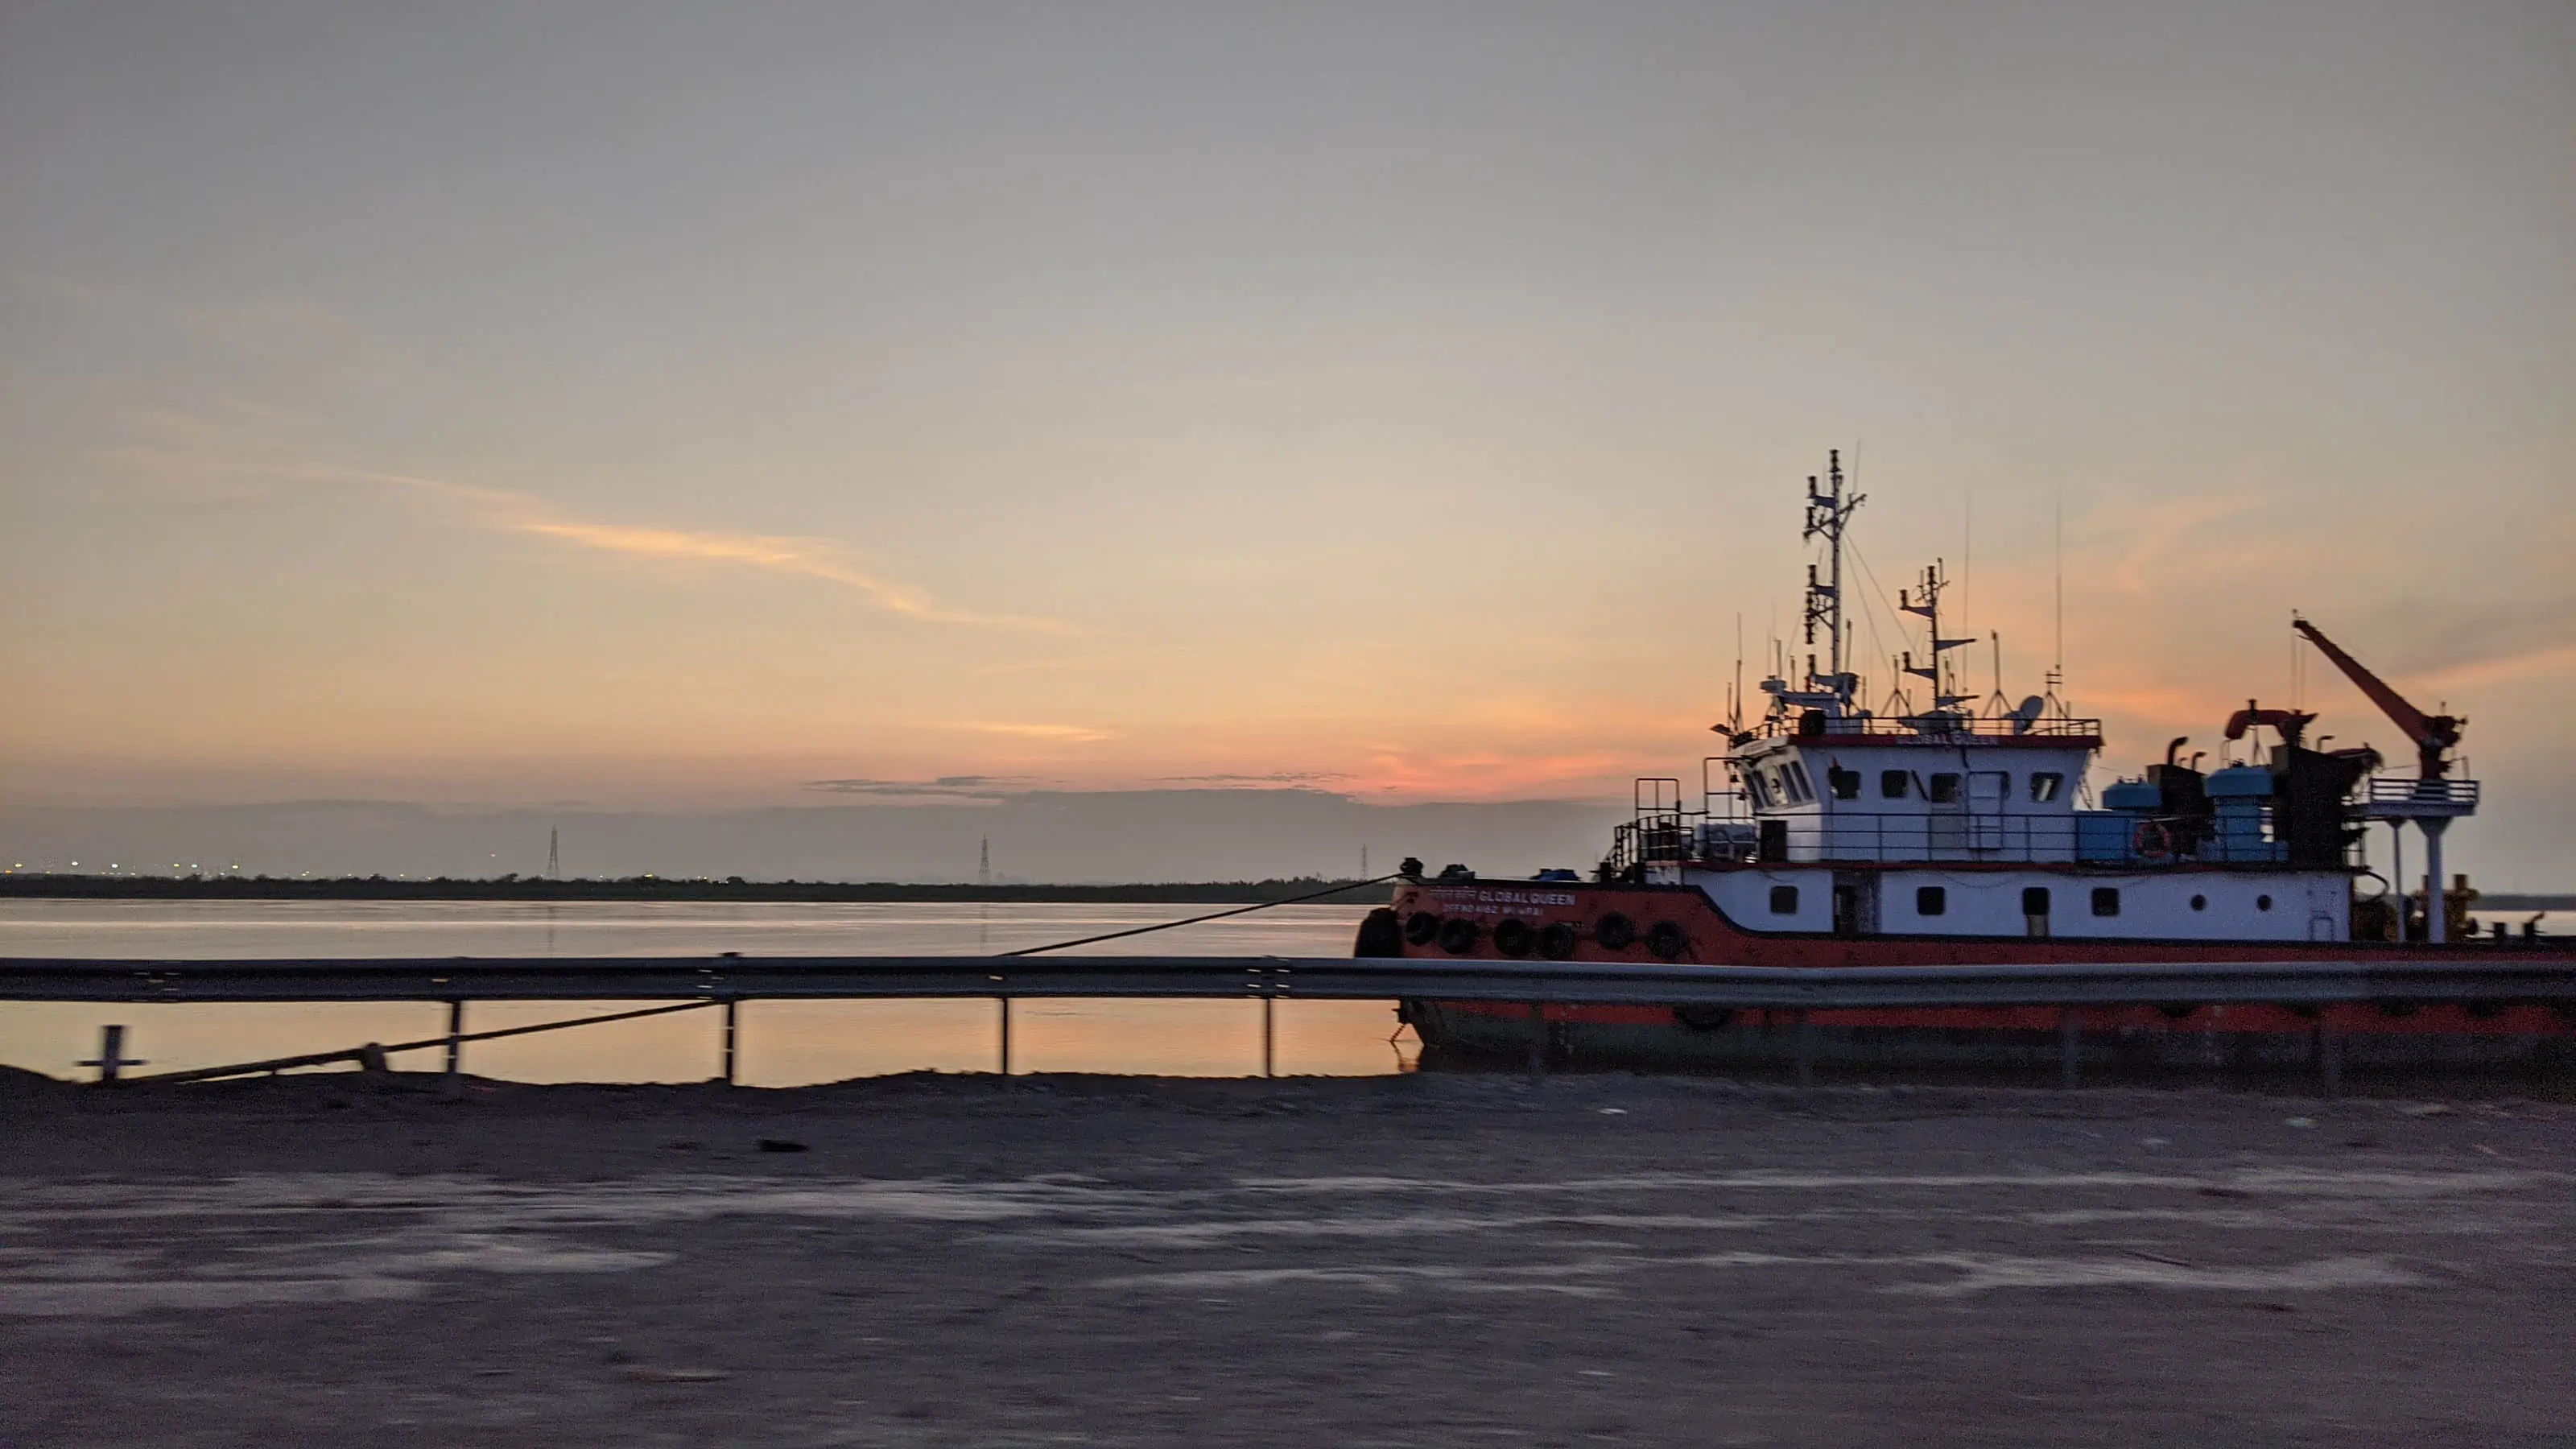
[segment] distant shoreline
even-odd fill
[[[1336,890],[1354,892],[1342,900],[1359,901],[1358,892],[1385,886],[1311,878],[1252,881],[1070,885],[1026,884],[995,885],[666,879],[651,876],[604,880],[523,878],[406,880],[377,876],[316,879],[226,875],[193,877],[0,873],[0,899],[501,901],[574,902],[677,901],[787,903],[1267,903]]]
[[[2471,908],[2475,910],[2507,912],[2516,911],[2563,911],[2576,910],[2576,894],[2524,894],[2500,893],[2481,893]]]
[[[0,873],[0,899],[510,901],[562,902],[673,901],[788,903],[1266,903],[1326,892],[1352,892],[1331,904],[1360,901],[1360,891],[1384,888],[1367,882],[1298,878],[1260,881],[1098,884],[938,884],[670,879],[649,876],[607,880],[522,878],[409,880],[380,877],[296,878],[228,875],[193,877]],[[2576,910],[2576,893],[2497,893],[2481,893],[2471,909],[2497,913]]]

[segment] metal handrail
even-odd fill
[[[2377,776],[2367,779],[2364,799],[2371,803],[2434,802],[2474,806],[2480,799],[2480,782],[2474,779],[2436,778],[2428,779]]]
[[[1947,812],[1872,810],[1863,805],[1819,814],[1740,818],[1687,810],[1641,817],[1614,836],[1613,871],[1638,862],[1681,865],[1762,862],[1790,864],[1882,863],[1983,863],[2115,866],[2130,870],[2182,864],[2288,867],[2281,841],[2267,838],[2249,842],[2241,849],[2215,818],[2188,819],[2150,815],[2122,816],[2117,825],[2125,840],[2142,824],[2162,827],[2165,852],[2158,856],[2086,854],[2087,832],[2078,815],[1962,810]],[[1762,825],[1770,822],[1784,855],[1776,859],[1760,855]],[[1732,826],[1723,844],[1703,838],[1701,826]],[[2348,864],[2359,864],[2358,846],[2343,851]]]
[[[2020,721],[2009,716],[1954,714],[1888,715],[1850,715],[1824,720],[1821,736],[1806,734],[1798,714],[1763,719],[1748,726],[1744,733],[1763,738],[1811,738],[1842,739],[1866,737],[1877,743],[1919,741],[1936,743],[1963,737],[1983,739],[2044,738],[2070,741],[2101,738],[2103,732],[2100,718],[2045,716]]]

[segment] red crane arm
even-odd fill
[[[2304,619],[2293,619],[2293,628],[2317,647],[2417,745],[2426,778],[2439,778],[2447,767],[2441,753],[2458,743],[2461,720],[2451,716],[2426,716]]]

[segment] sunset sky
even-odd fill
[[[2297,608],[2427,706],[2447,700],[2494,803],[2453,837],[2466,867],[2533,889],[2576,879],[2576,6],[1968,5],[8,5],[0,39],[0,806],[216,804],[331,798],[671,810],[944,798],[944,790],[1298,783],[1385,801],[1624,798],[1633,773],[1696,775],[1744,631],[1749,679],[1796,615],[1802,482],[1835,446],[1858,463],[1863,594],[1945,557],[1966,633],[2002,632],[2005,691],[2039,689],[2061,556],[2070,700],[2108,719],[2121,772],[2183,733],[2210,748],[2231,707],[2291,698]],[[2402,754],[2395,731],[2311,654],[2303,694],[2338,740]],[[1882,603],[1858,630],[1874,698],[1902,641]]]

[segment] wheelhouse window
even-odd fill
[[[1788,785],[1790,798],[1797,803],[1811,802],[1815,797],[1810,777],[1801,762],[1793,760],[1784,767],[1783,774]]]
[[[1909,795],[1910,772],[1900,769],[1882,770],[1880,777],[1880,796],[1886,799],[1902,799]]]
[[[1946,914],[1946,887],[1936,886],[1919,886],[1915,893],[1916,915],[1924,917],[1938,917]]]
[[[1848,801],[1857,800],[1861,795],[1862,777],[1860,772],[1829,766],[1828,773],[1829,788],[1834,799]]]
[[[1744,777],[1745,785],[1754,805],[1758,808],[1768,809],[1774,805],[1772,794],[1763,774],[1759,772],[1748,772]]]
[[[1769,891],[1769,910],[1774,915],[1796,915],[1799,908],[1799,887],[1792,885],[1773,885]]]
[[[1961,775],[1954,773],[1937,773],[1930,776],[1927,783],[1927,798],[1934,803],[1955,803],[1961,798]]]
[[[2119,889],[2111,887],[2096,887],[2091,890],[2091,913],[2097,917],[2118,917],[2121,912],[2121,894]]]
[[[2048,803],[2058,799],[2062,791],[2064,780],[2063,774],[2058,772],[2035,772],[2029,778],[2030,800],[2035,803]]]

